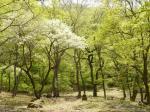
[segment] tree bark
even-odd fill
[[[1,72],[1,76],[0,89],[0,94],[3,89],[3,71]]]
[[[85,100],[86,102],[87,98],[86,93],[86,88],[84,79],[82,74],[81,61],[80,59],[79,62],[79,69],[80,67],[79,71],[80,69],[80,74],[82,82],[83,90],[84,94],[83,94],[82,98],[83,102]]]
[[[37,99],[40,99],[40,96],[37,90],[36,89],[34,80],[31,75],[29,71],[25,71],[28,77],[29,78],[32,85],[33,90],[34,94]]]
[[[103,72],[102,75],[102,82],[104,94],[104,98],[106,99],[106,93],[105,82],[105,78]]]
[[[76,48],[74,51],[74,59],[76,70],[76,81],[78,94],[77,97],[80,98],[81,98],[81,90],[80,83],[79,74],[80,76],[79,65],[80,57],[79,52]],[[82,79],[81,78],[81,80],[82,80]]]
[[[135,101],[138,91],[139,90],[133,89],[133,93],[131,99],[131,101]]]
[[[122,87],[123,93],[123,100],[127,99],[126,98],[126,91],[124,86]]]
[[[15,95],[16,97],[17,91],[17,81],[18,83],[17,74],[17,70],[16,72],[18,61],[18,45],[15,45],[15,56],[14,69],[14,85],[12,93],[13,98]]]
[[[90,69],[90,71],[91,83],[93,87],[93,97],[97,97],[97,91],[94,80],[93,69],[93,63],[92,65],[93,61],[93,54],[89,54],[88,57],[88,61]]]
[[[145,88],[147,99],[147,104],[150,104],[150,95],[149,91],[148,78],[148,70],[147,66],[148,68],[147,61],[147,56],[144,56],[144,53],[143,55],[143,80]]]
[[[10,92],[11,88],[11,82],[10,71],[8,74],[8,92]]]
[[[17,79],[16,66],[14,64],[14,84],[12,94],[13,97],[16,96],[17,92]]]
[[[59,69],[57,64],[54,68],[54,72],[53,83],[53,97],[59,97],[59,89],[58,76],[58,69]]]

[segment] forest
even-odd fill
[[[150,112],[150,0],[0,0],[0,112]]]

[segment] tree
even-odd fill
[[[46,34],[48,38],[50,38],[54,43],[52,47],[52,51],[53,53],[52,57],[54,69],[52,70],[54,70],[53,85],[53,95],[54,97],[58,97],[59,96],[58,77],[58,73],[59,67],[61,60],[62,56],[63,56],[67,49],[72,48],[84,49],[84,48],[86,45],[84,38],[76,36],[74,33],[72,33],[70,28],[65,24],[58,20],[54,20],[56,19],[49,21],[47,21],[47,25],[46,27],[44,23],[44,25],[46,28],[44,30],[46,29],[44,36]]]

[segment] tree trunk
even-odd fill
[[[79,70],[78,67],[76,68],[76,80],[77,80],[77,89],[78,89],[78,95],[77,96],[78,98],[81,98],[81,88],[80,88],[80,81],[79,81]],[[77,65],[78,66],[78,65]]]
[[[59,97],[59,86],[58,73],[58,67],[55,72],[56,78],[56,97]]]
[[[127,71],[126,77],[128,90],[129,90],[130,99],[132,99],[132,95],[130,86],[129,82],[130,83],[128,78],[129,76]]]
[[[52,88],[53,97],[54,97],[56,93],[55,94],[56,89],[55,85],[56,87],[55,82],[55,75],[53,75]]]
[[[17,70],[16,72],[18,61],[17,63],[18,59],[18,45],[15,45],[15,56],[14,69],[14,85],[12,93],[13,98],[15,95],[16,97],[17,89]]]
[[[149,91],[148,78],[148,71],[147,66],[148,68],[147,61],[147,56],[143,56],[143,62],[144,60],[143,67],[144,67],[143,70],[143,80],[145,88],[147,99],[147,104],[150,104],[150,95]]]
[[[56,66],[55,64],[54,70],[53,83],[53,97],[59,97],[59,89],[58,76],[59,62]]]
[[[105,82],[105,78],[103,72],[102,75],[102,82],[104,94],[104,98],[106,99],[106,93]]]
[[[85,101],[87,100],[86,92],[86,88],[84,79],[82,75],[82,72],[81,63],[79,59],[79,69],[80,67],[79,71],[80,69],[80,74],[82,82],[83,89],[84,93],[82,97],[82,100]]]
[[[3,70],[1,73],[1,77],[0,88],[0,93],[3,89]]]
[[[138,91],[139,90],[133,89],[133,93],[131,99],[131,101],[135,101]]]
[[[123,100],[127,99],[126,98],[126,93],[124,85],[122,88],[123,92]]]
[[[95,82],[93,86],[93,96],[96,97],[97,97],[97,83],[98,82]],[[96,81],[99,79],[98,78],[98,71],[96,74]]]
[[[37,99],[40,99],[41,96],[40,95],[38,92],[39,91],[36,91],[35,83],[34,80],[31,75],[29,71],[25,71],[28,77],[29,78],[32,85],[33,90],[34,94]]]
[[[97,96],[97,84],[98,86],[97,82],[94,84],[94,90],[95,94],[94,92],[95,96]],[[97,80],[98,82],[98,77],[100,68],[99,68],[96,73],[96,82]]]
[[[143,94],[143,90],[144,89],[140,88],[140,93],[141,97],[141,101],[142,103],[144,99]]]
[[[13,98],[15,95],[16,97],[17,89],[17,79],[16,66],[14,64],[14,85],[12,93]]]
[[[76,70],[76,81],[78,94],[77,97],[80,98],[81,98],[81,90],[79,77],[80,73],[79,68],[79,63],[80,59],[79,52],[80,51],[76,50],[74,52],[74,59]],[[82,79],[81,78],[81,80],[82,80]]]
[[[11,82],[10,71],[8,74],[8,92],[10,92],[11,88]]]
[[[93,87],[93,97],[96,97],[97,95],[96,87],[94,83],[93,68],[93,66],[91,62],[90,65],[90,69],[91,79],[91,83]]]
[[[94,80],[93,69],[93,63],[92,65],[93,61],[93,54],[89,54],[91,55],[88,55],[88,61],[90,69],[91,83],[93,87],[93,97],[96,97],[97,95],[97,91]]]

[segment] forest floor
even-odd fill
[[[38,102],[42,104],[42,108],[32,109],[27,108],[28,103],[29,104],[33,97],[25,95],[22,95],[20,94],[13,98],[12,97],[10,93],[6,93],[4,92],[0,93],[0,112],[150,112],[150,106],[143,105],[139,105],[138,102],[131,102],[128,100],[124,100],[126,101],[121,100],[122,94],[123,93],[119,90],[115,89],[110,89],[112,90],[107,90],[107,94],[108,98],[107,100],[104,100],[102,90],[99,91],[98,94],[99,97],[92,97],[92,93],[90,92],[86,93],[88,94],[88,99],[87,101],[83,101],[80,99],[78,99],[75,97],[77,93],[68,94],[59,98],[53,98],[49,99],[45,98],[41,98],[41,99],[36,102]]]

